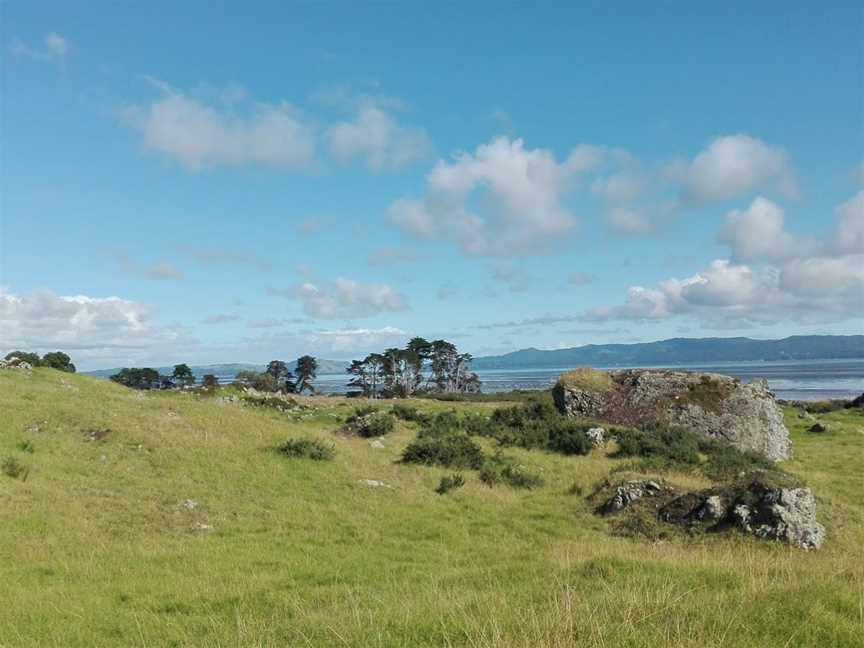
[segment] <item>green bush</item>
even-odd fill
[[[304,458],[314,460],[332,460],[335,455],[335,447],[324,443],[317,439],[309,437],[290,439],[277,448],[279,453],[291,458]]]
[[[435,490],[435,492],[442,495],[448,492],[462,487],[465,482],[464,478],[461,473],[455,473],[448,476],[442,477],[438,485]]]
[[[703,472],[711,479],[720,480],[728,480],[737,478],[740,474],[754,470],[778,471],[776,465],[769,459],[753,451],[739,449],[719,440],[701,438],[699,442],[699,450],[708,457],[702,468]]]
[[[428,414],[419,410],[415,407],[399,403],[393,405],[390,411],[392,415],[401,420],[408,422],[413,422],[422,423],[428,421],[430,418]]]
[[[542,485],[543,481],[540,476],[529,472],[512,458],[497,453],[492,457],[487,459],[480,470],[479,477],[481,481],[491,487],[503,483],[514,488],[529,489]]]
[[[0,465],[0,469],[5,475],[14,479],[20,478],[22,481],[26,480],[30,470],[24,465],[19,462],[15,457],[5,457]]]
[[[429,465],[438,465],[446,467],[479,469],[483,464],[484,456],[480,447],[463,432],[457,431],[446,432],[439,430],[420,432],[417,438],[406,447],[402,456],[402,462]]]
[[[395,429],[395,420],[390,413],[374,409],[370,412],[362,408],[358,412],[348,418],[342,428],[344,434],[354,435],[366,438],[378,437],[383,436],[391,432]]]
[[[651,425],[638,429],[622,429],[617,432],[617,438],[618,450],[615,457],[636,457],[658,459],[669,463],[690,465],[699,464],[699,438],[693,433],[683,428]]]
[[[16,445],[20,451],[25,452],[32,454],[36,451],[33,443],[29,440],[22,440]]]

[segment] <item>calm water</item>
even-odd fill
[[[852,398],[864,392],[864,358],[859,360],[750,362],[681,365],[665,367],[670,368],[724,374],[737,378],[746,383],[759,378],[767,379],[770,387],[780,399],[797,400],[815,400],[835,398]],[[559,375],[570,368],[549,368],[545,369],[500,370],[477,371],[482,383],[482,391],[489,393],[519,389],[545,389],[551,387]],[[317,390],[327,393],[344,393],[347,389],[347,376],[343,374],[319,375],[315,383]],[[234,376],[219,376],[221,382],[230,382]]]

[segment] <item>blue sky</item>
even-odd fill
[[[609,3],[511,3],[183,2],[2,2],[2,194],[0,232],[0,348],[67,349],[83,368],[147,363],[259,361],[308,353],[346,360],[415,336],[446,337],[477,356],[516,349],[705,336],[777,337],[801,333],[860,333],[864,328],[864,90],[861,72],[864,16],[858,3]]]

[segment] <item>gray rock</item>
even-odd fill
[[[652,496],[658,494],[662,491],[662,487],[656,482],[651,480],[635,480],[621,483],[615,490],[614,494],[600,507],[600,511],[604,514],[609,514],[622,510],[637,500],[647,496]]]
[[[591,371],[592,380],[568,379],[568,374],[563,375],[553,390],[556,406],[564,413],[571,416],[598,419],[626,425],[657,423],[680,425],[708,437],[723,440],[739,448],[758,452],[775,461],[791,457],[791,444],[781,411],[765,381],[760,380],[746,385],[731,377],[713,374],[658,370],[624,370],[608,372]]]
[[[7,360],[3,359],[0,359],[0,369],[14,369],[26,371],[32,370],[33,366],[29,363],[15,356]]]
[[[189,499],[187,499],[182,502],[181,506],[186,509],[189,510],[194,510],[198,505],[196,501]]]
[[[369,479],[362,479],[358,481],[362,485],[372,488],[378,488],[386,486],[385,482],[379,480]]]
[[[716,495],[708,497],[701,506],[696,513],[697,519],[710,523],[713,522],[718,522],[726,516],[727,512],[721,498]]]
[[[811,490],[807,488],[784,488],[765,492],[756,505],[749,511],[750,515],[744,520],[743,529],[761,538],[776,540],[805,549],[817,549],[823,544],[825,536],[825,528],[816,521],[816,502]]]
[[[369,442],[370,447],[377,449],[383,449],[386,447],[383,442],[377,439],[374,439]]]
[[[829,428],[827,425],[820,422],[817,422],[807,429],[812,433],[822,433],[827,432]]]
[[[586,434],[594,447],[598,447],[602,446],[605,442],[605,429],[601,427],[597,427],[587,430]]]

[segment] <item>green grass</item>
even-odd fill
[[[293,414],[177,393],[140,394],[108,382],[39,368],[31,374],[0,371],[0,458],[11,457],[28,469],[26,481],[0,473],[0,646],[633,646],[860,646],[864,640],[864,505],[861,500],[864,415],[846,410],[823,415],[831,430],[818,436],[804,431],[812,423],[787,412],[796,458],[783,466],[814,488],[828,535],[823,550],[807,552],[734,534],[650,543],[611,535],[607,521],[592,514],[584,496],[622,460],[611,458],[614,446],[577,457],[511,447],[506,452],[544,483],[531,489],[487,488],[472,469],[463,472],[465,485],[440,497],[434,490],[452,470],[398,462],[418,425],[401,421],[378,449],[366,439],[334,433],[357,404],[338,398],[298,398],[312,409]],[[273,450],[290,438],[315,438],[337,449],[332,461],[289,460]],[[490,411],[496,403],[442,403],[418,399],[410,403],[422,411]],[[665,478],[687,488],[707,485],[703,475],[668,473]],[[382,480],[386,489],[360,485],[362,479]],[[492,439],[477,439],[488,455],[495,451]]]

